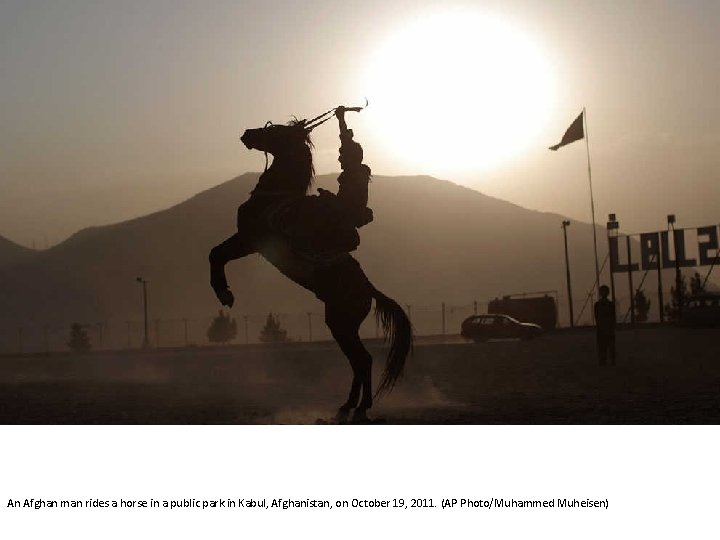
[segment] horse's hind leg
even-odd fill
[[[326,323],[330,329],[334,338],[349,361],[353,371],[353,378],[347,400],[338,410],[338,419],[342,420],[346,419],[352,409],[356,408],[353,418],[354,421],[362,420],[367,418],[367,410],[372,407],[372,390],[371,385],[372,357],[363,344],[359,336],[359,326],[369,312],[371,303],[370,298],[357,306],[352,310],[348,310],[348,306],[344,306],[340,309],[326,305]]]
[[[220,302],[225,306],[232,307],[235,298],[229,288],[225,273],[224,267],[229,261],[249,255],[255,251],[241,238],[239,234],[235,234],[220,244],[211,249],[209,256],[210,270],[210,280],[211,286]]]
[[[354,358],[353,354],[349,354],[351,347],[346,346],[346,339],[340,338],[337,343],[341,343],[341,348],[346,355],[350,359],[350,363],[353,370],[353,376],[350,391],[347,399],[345,403],[339,407],[337,416],[339,420],[346,420],[351,410],[357,407],[360,397],[362,386],[362,382],[360,374],[362,367]]]
[[[354,407],[353,421],[359,421],[367,418],[367,410],[372,407],[372,392],[371,385],[372,357],[362,343],[358,335],[332,332],[341,349],[349,360],[353,371],[353,378],[347,400],[339,409],[337,417],[341,420],[345,420]]]

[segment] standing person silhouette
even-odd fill
[[[594,309],[596,324],[598,359],[600,365],[606,365],[609,355],[610,364],[615,366],[616,360],[615,335],[615,329],[616,319],[614,302],[608,299],[610,290],[605,284],[599,287],[600,298],[594,305]]]

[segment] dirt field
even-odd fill
[[[438,424],[715,424],[720,423],[720,330],[648,328],[618,331],[618,365],[599,367],[596,362],[593,332],[586,330],[549,334],[531,342],[508,341],[484,343],[418,344],[396,391],[377,402],[371,414],[387,423]],[[68,354],[0,358],[0,424],[275,424],[312,424],[332,417],[336,407],[345,399],[351,376],[350,367],[334,343],[267,347],[257,346],[141,352],[100,352],[77,356]],[[384,349],[372,344],[376,379],[384,362]]]

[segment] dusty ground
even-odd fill
[[[530,342],[418,344],[397,390],[377,403],[372,413],[387,423],[445,424],[647,424],[720,423],[720,331],[665,328],[618,331],[619,365],[599,367],[595,359],[594,334],[588,331],[555,333]],[[94,424],[311,423],[332,417],[335,407],[345,399],[350,380],[350,367],[334,344],[301,344],[283,347],[245,347],[134,352],[101,352],[78,356],[69,354],[0,358],[0,424]],[[378,375],[384,360],[382,348],[372,345]]]

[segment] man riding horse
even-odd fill
[[[374,301],[377,320],[389,342],[388,355],[377,392],[390,391],[402,373],[412,346],[412,329],[409,319],[398,302],[379,291],[366,276],[359,263],[350,253],[359,245],[358,229],[373,220],[372,212],[367,206],[370,169],[362,163],[362,149],[345,123],[344,112],[361,109],[340,107],[308,121],[294,121],[287,125],[268,124],[263,128],[246,130],[240,140],[250,149],[256,149],[273,155],[272,165],[263,172],[249,199],[238,208],[236,233],[210,251],[211,284],[219,300],[226,306],[233,306],[234,298],[226,279],[224,268],[227,263],[255,252],[259,253],[289,279],[310,291],[325,304],[325,322],[350,364],[354,375],[347,399],[338,409],[337,418],[344,422],[352,411],[352,421],[367,421],[367,411],[373,406],[372,377],[372,357],[360,338],[359,330]],[[313,177],[311,130],[330,118],[334,113],[340,124],[340,163],[343,171],[338,178],[339,188],[337,195],[321,189],[318,195],[306,196]]]
[[[330,257],[355,250],[359,244],[357,229],[371,222],[373,218],[372,210],[367,207],[371,169],[363,161],[362,145],[353,140],[354,133],[347,127],[345,116],[347,108],[340,106],[333,111],[339,122],[341,143],[338,157],[342,170],[338,178],[339,187],[337,195],[323,188],[318,189],[319,195],[307,196],[306,192],[314,174],[312,163],[312,146],[308,132],[319,124],[309,127],[307,122],[295,121],[286,126],[271,125],[264,128],[246,130],[241,139],[248,149],[260,149],[274,154],[273,165],[264,171],[249,199],[238,208],[237,217],[238,233],[231,238],[231,246],[227,241],[212,249],[210,256],[211,268],[217,268],[212,262],[223,259],[236,259],[257,252],[265,239],[272,235],[282,237],[295,249],[312,257]],[[228,286],[225,276],[211,270],[211,284],[220,302],[231,308],[234,302],[234,297]],[[282,159],[285,153],[294,153],[289,161]],[[295,144],[283,146],[288,139],[295,140]],[[283,166],[284,161],[288,161],[295,166]],[[274,141],[275,133],[281,133]]]

